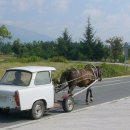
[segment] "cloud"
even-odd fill
[[[128,14],[122,13],[118,13],[120,14],[106,14],[105,17],[103,17],[99,19],[97,19],[98,23],[97,21],[96,23],[96,19],[94,25],[98,31],[97,32],[98,36],[102,37],[103,40],[108,39],[110,37],[117,36],[122,37],[127,41],[129,38],[128,34],[130,33],[129,29],[130,27],[130,16]]]
[[[25,12],[26,11],[34,10],[40,13],[41,13],[46,10],[46,11],[50,9],[56,10],[59,11],[66,11],[68,8],[69,4],[71,0],[12,0],[12,3],[11,4],[13,5],[14,9]]]
[[[14,0],[8,1],[10,0],[4,1],[6,0],[1,0],[0,3],[0,16],[3,12],[4,15],[4,11],[6,14],[7,10],[11,10],[9,11],[13,13],[17,12],[21,13],[24,12],[22,13],[26,12],[30,12],[34,11],[36,13],[41,14],[45,13],[46,14],[49,12],[64,12],[68,10],[70,3],[73,0]]]
[[[109,37],[116,36],[122,37],[123,36],[125,40],[129,40],[128,35],[130,32],[128,29],[129,27],[130,29],[130,14],[129,16],[130,7],[128,3],[127,6],[124,2],[122,6],[119,4],[120,6],[121,7],[114,8],[114,6],[109,10],[108,11],[110,4],[111,3],[107,4],[106,3],[102,5],[93,5],[93,6],[90,4],[86,5],[86,8],[83,12],[83,16],[87,16],[86,17],[90,16],[91,20],[92,26],[94,26],[94,30],[96,30],[96,35],[100,37],[104,40],[108,39]],[[94,0],[97,2],[104,2],[101,0]],[[114,0],[111,0],[108,2],[112,2]],[[105,9],[103,5],[105,5],[106,8]],[[119,1],[117,2],[119,3]],[[116,5],[115,3],[114,5]]]
[[[56,10],[61,11],[66,11],[68,9],[69,5],[69,2],[70,4],[71,0],[53,0],[53,5]]]
[[[0,17],[2,18],[5,14],[8,2],[4,0],[0,0]]]
[[[2,7],[6,2],[7,1],[1,0],[0,3],[0,7]]]
[[[6,24],[18,26],[32,30],[42,33],[43,31],[48,33],[50,35],[55,35],[60,34],[66,25],[70,32],[73,32],[74,38],[75,36],[78,40],[79,35],[83,35],[86,24],[87,17],[90,16],[90,18],[92,25],[96,31],[96,34],[99,34],[101,38],[105,39],[111,35],[121,34],[121,35],[130,37],[129,36],[130,32],[129,30],[130,26],[130,14],[129,16],[130,8],[130,2],[129,0],[125,0],[125,2],[121,0],[116,0],[118,1],[112,0],[107,1],[103,0],[70,0],[0,0],[0,22]]]
[[[95,18],[100,17],[101,17],[105,15],[106,14],[102,12],[104,11],[91,7],[93,8],[91,8],[84,10],[83,15],[93,17],[97,17]]]
[[[28,11],[33,10],[38,11],[42,9],[44,9],[45,1],[46,0],[12,0],[12,4],[15,10],[16,9],[20,11]]]

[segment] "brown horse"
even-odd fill
[[[73,68],[70,69],[65,71],[66,72],[63,72],[60,78],[60,84],[62,84],[66,81],[68,84],[69,89],[68,92],[70,94],[72,94],[73,91],[76,86],[81,87],[86,87],[96,80],[99,79],[100,82],[102,80],[101,69],[99,66],[93,67],[95,66],[91,66],[91,67],[86,65],[83,69]],[[88,88],[86,94],[86,102],[88,102],[88,96],[90,92],[91,102],[92,100],[92,96],[93,98],[91,88]]]

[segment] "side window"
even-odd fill
[[[46,71],[42,72],[38,72],[36,75],[36,77],[34,83],[36,85],[41,85],[48,84],[52,81],[50,79],[50,75],[49,71]]]

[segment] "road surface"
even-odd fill
[[[121,77],[117,78],[103,79],[103,81],[102,82],[98,82],[92,86],[93,94],[94,98],[94,102],[88,105],[86,105],[85,100],[85,93],[87,92],[84,92],[80,94],[74,98],[75,104],[74,112],[76,110],[78,110],[87,107],[89,107],[95,105],[104,103],[123,98],[130,96],[130,76],[126,77]],[[30,118],[28,118],[28,114],[26,113],[13,112],[6,115],[0,115],[0,128],[2,128],[14,125],[30,122]],[[61,109],[53,109],[49,111],[43,118],[51,116],[54,116],[58,114],[62,114],[63,112],[63,110]],[[74,90],[79,91],[80,87],[79,89],[78,87]],[[64,93],[65,92],[60,92],[59,95]]]

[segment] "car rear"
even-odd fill
[[[17,87],[7,86],[1,86],[0,84],[0,108],[3,109],[20,109],[19,95],[18,94]]]

